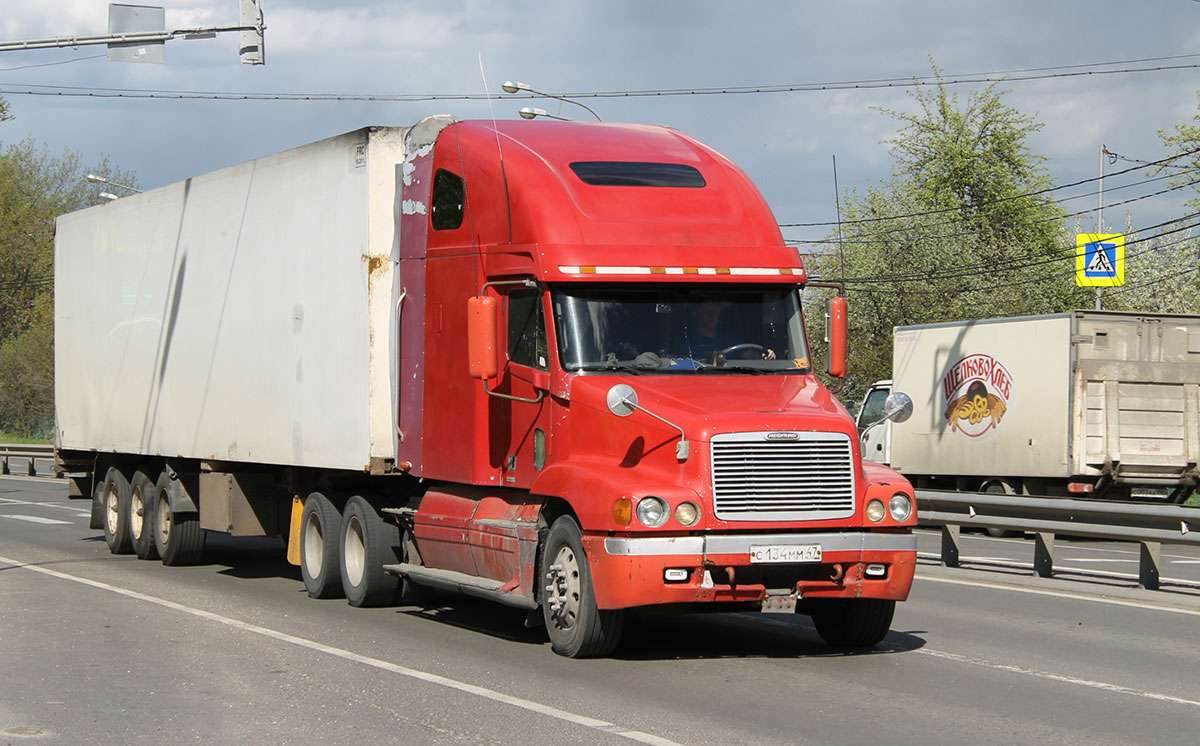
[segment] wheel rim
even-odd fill
[[[304,528],[304,564],[309,576],[314,579],[320,575],[324,562],[324,540],[322,528],[318,519],[315,514],[310,514]]]
[[[171,513],[168,500],[165,494],[158,499],[156,515],[156,524],[159,542],[163,547],[167,546],[170,538],[172,523]]]
[[[562,546],[557,553],[547,576],[549,582],[547,603],[555,627],[562,630],[572,629],[577,623],[581,601],[581,589],[582,583],[579,563],[575,553],[570,546]]]
[[[133,537],[140,539],[142,535],[144,527],[144,523],[145,503],[142,497],[140,490],[135,489],[132,493],[131,498],[130,521],[130,532]]]
[[[111,484],[106,494],[105,507],[106,505],[106,519],[108,531],[111,535],[115,535],[119,527],[120,516],[119,511],[119,503],[116,486]]]
[[[347,521],[344,541],[343,564],[350,584],[356,587],[361,584],[365,572],[366,558],[366,551],[362,524],[357,516],[350,516]]]

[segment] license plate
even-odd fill
[[[820,562],[822,558],[822,547],[818,544],[810,545],[751,545],[749,553],[750,563],[776,563],[780,564],[793,563],[807,563]]]

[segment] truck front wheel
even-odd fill
[[[130,554],[133,548],[129,527],[129,508],[131,497],[131,487],[129,481],[122,472],[115,467],[110,467],[106,475],[102,489],[103,525],[106,542],[111,553],[116,554]]]
[[[339,557],[339,537],[342,521],[341,513],[328,497],[319,492],[312,492],[305,501],[301,524],[301,566],[303,581],[309,596],[313,598],[337,598],[343,594]]]
[[[838,647],[869,648],[879,643],[889,631],[894,614],[896,601],[888,599],[811,599],[806,610],[811,616],[818,633],[827,644]]]
[[[597,657],[610,654],[619,642],[624,622],[624,610],[598,610],[596,603],[587,559],[582,543],[582,533],[574,518],[563,516],[555,520],[548,533],[542,556],[540,575],[545,584],[542,599],[543,616],[553,649],[556,653],[573,658]]]

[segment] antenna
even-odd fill
[[[842,230],[842,219],[840,209],[840,191],[838,183],[836,160],[836,153],[833,156],[833,174],[835,190],[835,203],[837,214],[837,223],[838,249],[841,267],[841,276],[843,287],[846,279],[845,268],[845,263]]]
[[[488,89],[487,81],[482,60],[482,52],[478,51],[478,61],[493,126],[493,130],[495,134],[500,166],[505,193],[505,200],[508,222],[508,243],[512,244],[512,233],[511,204],[502,150],[492,98]]]

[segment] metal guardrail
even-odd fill
[[[47,445],[0,444],[0,475],[8,475],[12,473],[10,469],[10,459],[14,458],[26,461],[25,475],[30,476],[38,476],[37,460],[51,461],[50,474],[59,475],[54,464],[55,455],[53,446]]]
[[[961,526],[1034,532],[1034,570],[1041,577],[1052,577],[1055,534],[1059,534],[1135,542],[1140,545],[1139,582],[1145,589],[1159,589],[1160,548],[1162,544],[1200,545],[1200,530],[1193,532],[1192,527],[1200,528],[1200,507],[1061,498],[916,490],[918,517],[921,522],[941,525],[941,552],[943,565],[959,567]]]

